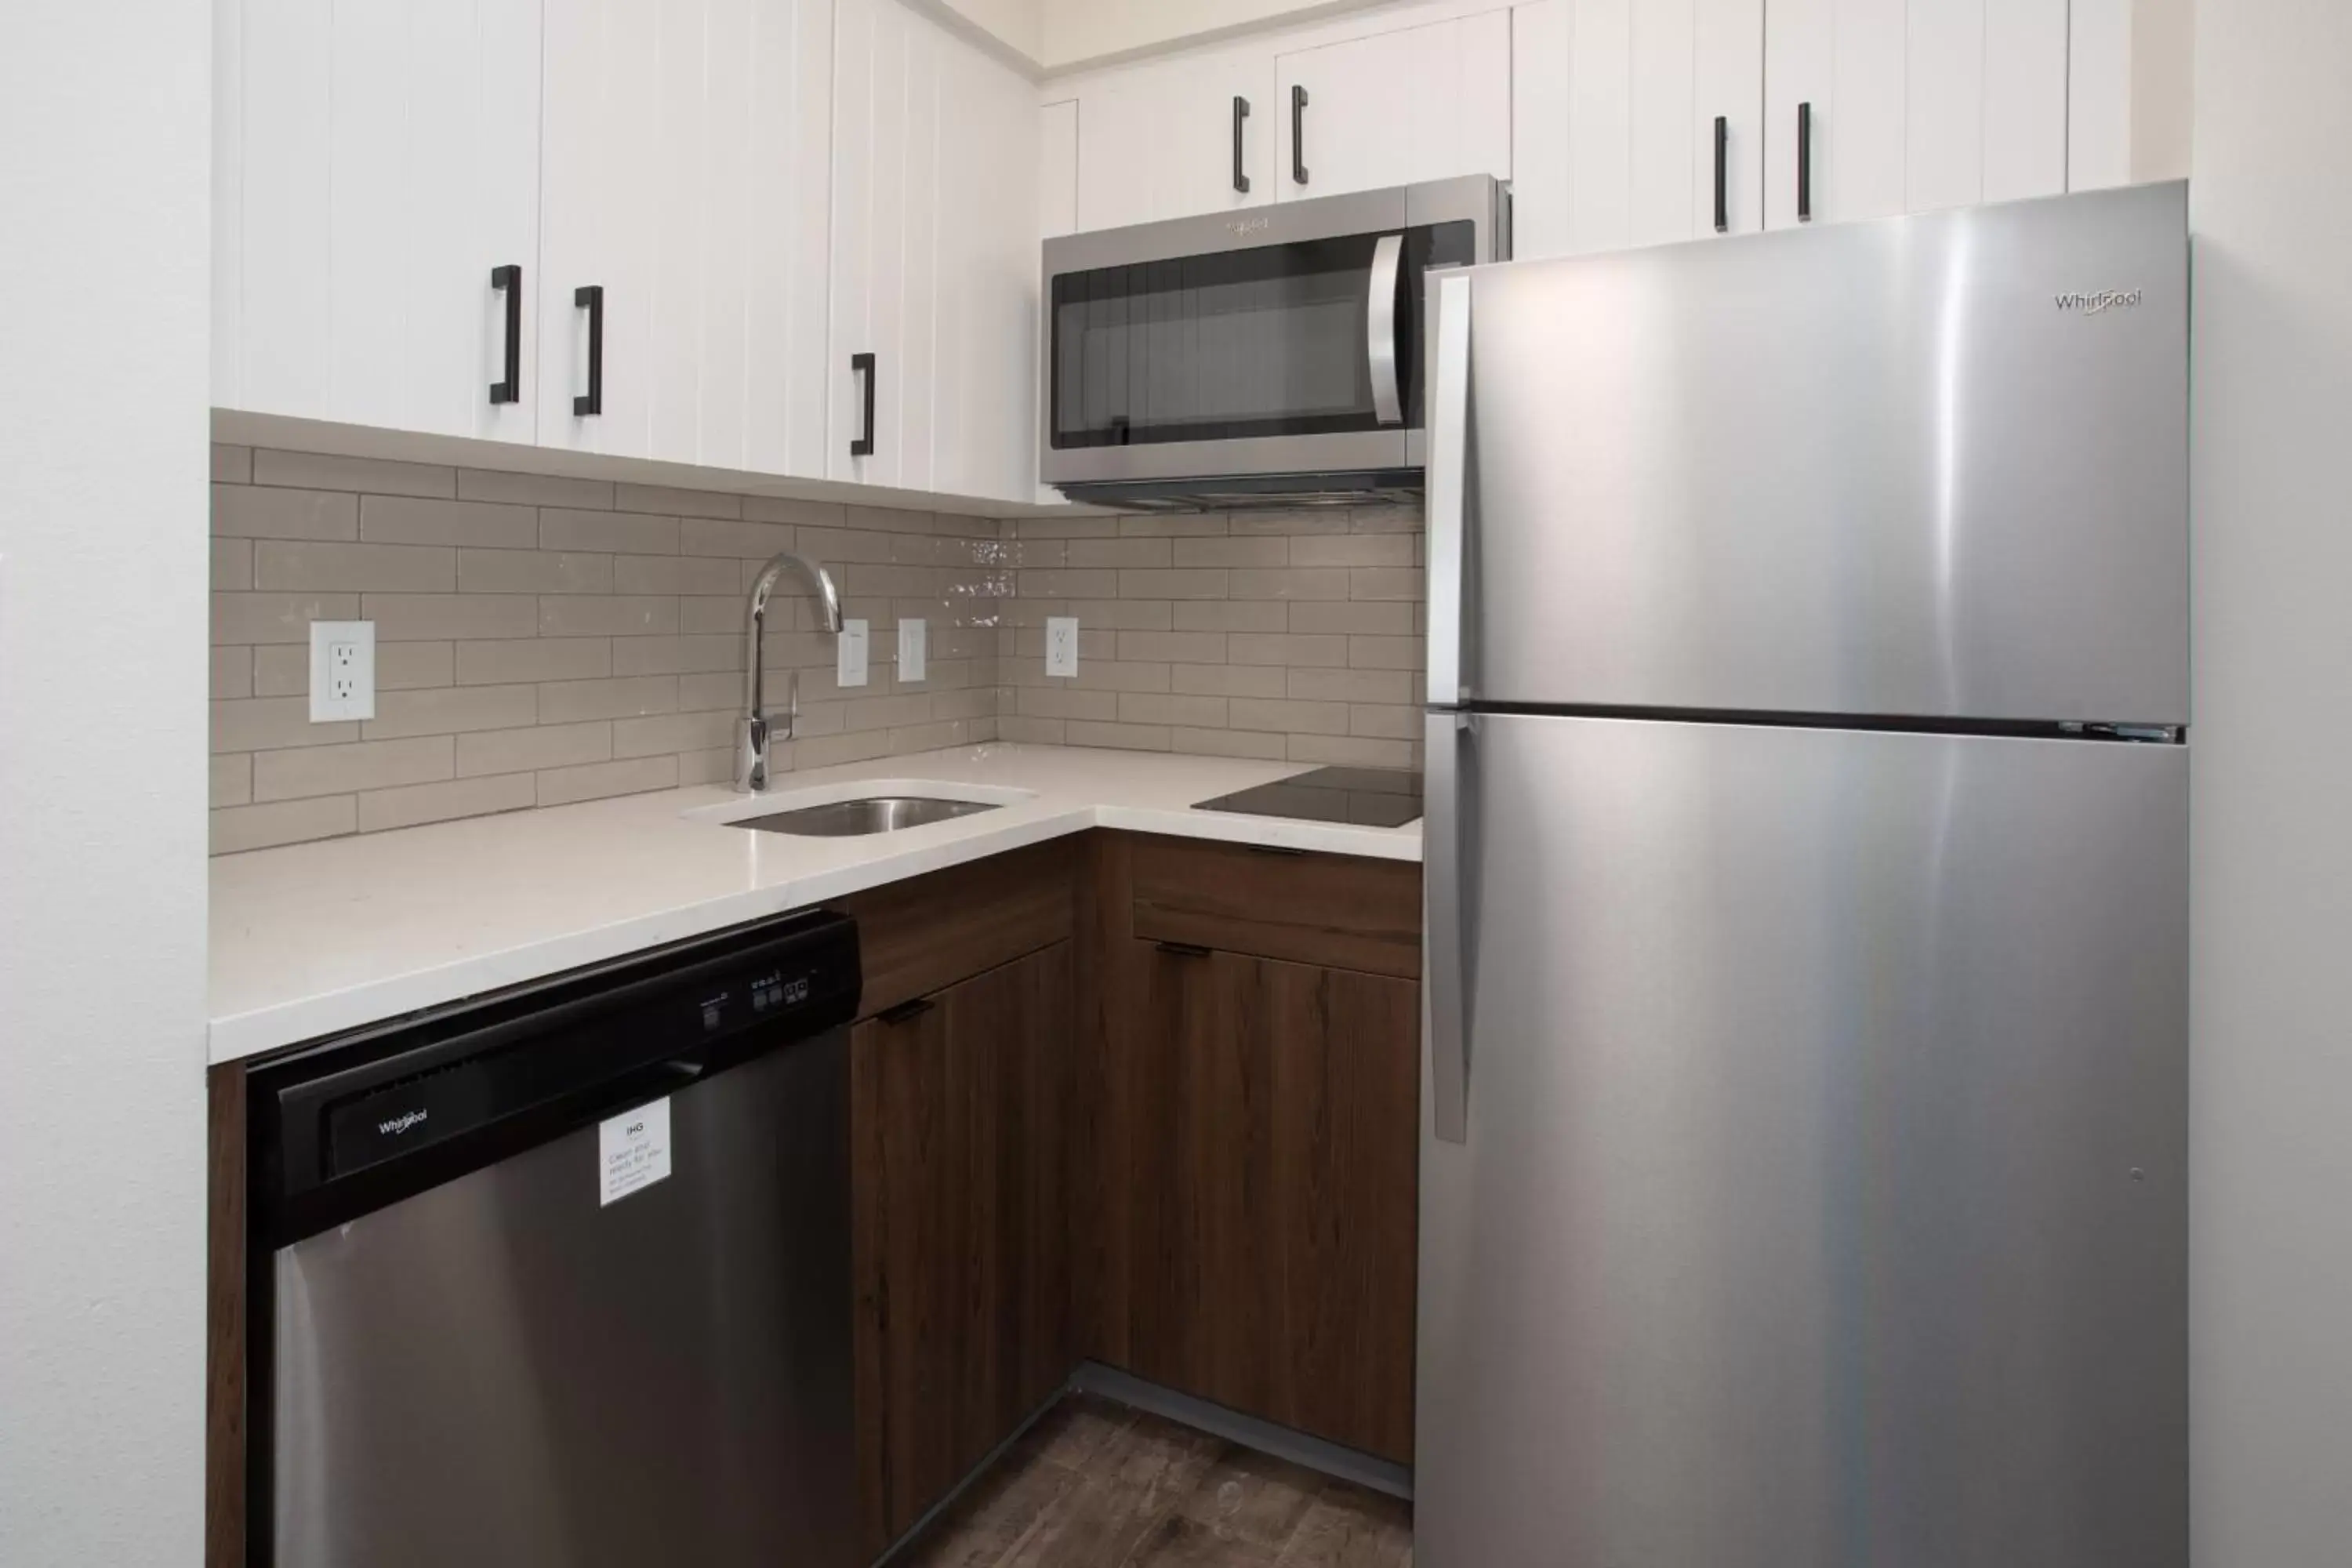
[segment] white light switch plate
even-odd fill
[[[926,677],[927,655],[927,626],[922,618],[901,618],[898,624],[897,677],[901,682],[923,680]]]
[[[868,680],[869,622],[865,619],[846,619],[837,637],[837,684],[843,688],[864,686]]]
[[[1076,617],[1055,616],[1046,619],[1046,674],[1050,677],[1075,678],[1078,672],[1078,621]]]
[[[337,622],[310,622],[310,719],[313,723],[371,719],[375,716],[375,627],[372,621]]]

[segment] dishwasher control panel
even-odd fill
[[[681,1088],[758,1054],[841,1026],[855,1016],[861,988],[856,926],[843,916],[815,913],[749,928],[458,1005],[315,1047],[252,1074],[257,1207],[308,1230],[354,1201],[381,1202],[385,1181],[443,1181],[519,1137],[543,1137],[551,1124],[589,1120],[631,1097]]]

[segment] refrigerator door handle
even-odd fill
[[[1474,737],[1475,717],[1460,712],[1431,712],[1426,717],[1425,741],[1424,942],[1425,947],[1424,1034],[1429,1042],[1435,1137],[1444,1142],[1465,1144],[1470,1047],[1465,963],[1466,917],[1463,890],[1470,797],[1462,788],[1461,753]]]
[[[1428,612],[1427,700],[1433,707],[1452,707],[1466,699],[1462,656],[1466,462],[1472,279],[1465,275],[1440,276],[1435,292],[1433,369],[1427,422],[1426,524]]]

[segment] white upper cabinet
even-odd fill
[[[1515,180],[1514,254],[1520,257],[1611,248],[1756,230],[1762,225],[1764,5],[1761,0],[1541,0],[1516,9],[1513,106],[1519,174]]]
[[[1038,165],[1038,111],[1033,85],[896,0],[837,0],[833,143],[831,350],[826,369],[829,428],[824,472],[835,479],[896,488],[1026,500],[1034,498],[1034,392],[1039,223],[1034,176]]]
[[[1723,216],[1727,232],[1879,216],[2057,193],[2068,188],[2070,83],[2106,84],[2095,114],[2101,128],[2118,123],[2115,28],[2070,20],[2070,0],[1535,0],[1514,10],[1515,254],[1526,258],[1704,236],[1715,228],[1714,125],[1720,115],[1727,131]],[[2074,0],[2074,9],[2112,11],[2130,0]]]
[[[540,441],[553,447],[782,474],[823,474],[832,16],[829,0],[547,0]]]
[[[1908,210],[1906,158],[1909,0],[1770,0],[1767,28],[1765,200],[1767,226],[1891,216]]]
[[[1878,216],[2063,192],[2067,188],[2068,0],[1769,0],[1767,48],[1767,214],[1771,226]]]
[[[541,13],[532,0],[216,0],[214,403],[226,408],[499,440],[531,441],[541,392],[533,361],[538,272]]]
[[[1496,11],[1281,54],[1276,58],[1274,142],[1276,199],[1297,200],[1480,173],[1508,179],[1512,172],[1511,14]]]
[[[1079,146],[1077,216],[1080,228],[1090,230],[1244,207],[1276,199],[1276,145],[1278,119],[1274,58],[1265,49],[1243,48],[1182,56],[1094,79],[1080,89],[1076,102]]]

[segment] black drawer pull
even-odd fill
[[[878,1021],[885,1025],[894,1026],[909,1021],[932,1010],[937,1004],[931,997],[919,997],[895,1005],[877,1014]]]
[[[1809,100],[1798,104],[1796,215],[1800,224],[1811,220],[1811,171],[1812,107]]]
[[[1211,956],[1213,950],[1204,946],[1170,941],[1160,941],[1155,943],[1157,950],[1173,956],[1190,958],[1202,958]]]
[[[603,285],[583,285],[575,289],[575,307],[587,310],[588,347],[587,392],[574,396],[572,405],[575,416],[600,416],[602,411],[604,299]]]
[[[490,274],[491,289],[503,292],[504,316],[503,378],[488,386],[489,402],[494,405],[517,403],[520,399],[522,289],[522,269],[520,265],[506,265],[494,268]]]
[[[1727,117],[1717,116],[1714,121],[1714,198],[1713,217],[1715,232],[1720,234],[1728,232],[1727,180],[1728,122]]]
[[[1236,193],[1247,195],[1251,188],[1251,183],[1244,167],[1244,122],[1250,114],[1250,106],[1246,98],[1237,95],[1233,98],[1233,188]]]
[[[861,376],[863,383],[863,434],[852,440],[849,450],[853,457],[872,456],[876,451],[877,356],[871,353],[859,353],[852,355],[852,374]]]
[[[1309,101],[1307,89],[1302,85],[1294,85],[1291,106],[1293,149],[1293,176],[1296,184],[1306,186],[1309,182],[1309,176],[1304,157],[1304,116]]]

